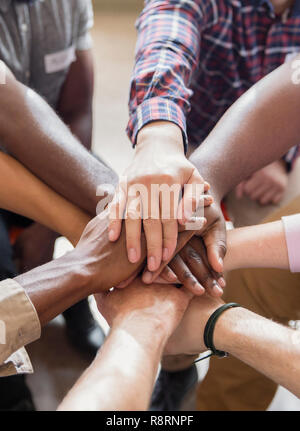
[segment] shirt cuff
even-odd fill
[[[143,127],[152,122],[157,121],[168,121],[174,123],[181,128],[183,136],[185,153],[187,150],[187,146],[188,142],[186,130],[186,118],[181,108],[174,102],[165,98],[156,97],[145,100],[142,104],[141,103],[131,117],[127,129],[127,134],[135,147],[138,133]]]
[[[9,279],[0,283],[0,364],[4,364],[13,354],[26,345],[40,338],[41,332],[41,325],[36,311],[30,299],[23,288],[14,280]]]
[[[33,374],[33,368],[30,360],[25,348],[22,348],[13,354],[5,361],[3,365],[0,365],[0,377],[6,377],[18,374]],[[1,380],[0,383],[1,385]]]
[[[83,35],[78,38],[75,44],[75,47],[76,51],[83,51],[91,49],[93,45],[93,41],[90,32],[87,32],[87,33]]]
[[[300,272],[300,214],[297,214],[285,217],[282,217],[282,220],[284,227],[286,239],[288,251],[289,263],[291,272]]]

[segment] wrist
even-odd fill
[[[239,328],[238,330],[240,320],[244,318],[245,309],[241,307],[231,308],[227,310],[221,315],[216,323],[214,331],[213,338],[214,344],[217,350],[225,351],[226,352],[231,353],[233,347],[234,339],[238,338]]]
[[[153,349],[153,345],[162,350],[170,335],[162,319],[152,316],[145,312],[137,310],[129,310],[128,312],[120,313],[114,320],[112,326],[112,330],[122,330],[128,333],[140,344],[147,348]]]
[[[137,143],[136,147],[137,151],[150,145],[153,147],[155,145],[159,145],[160,152],[161,150],[166,149],[178,152],[184,154],[184,146],[182,130],[174,123],[166,121],[157,121],[150,123],[143,127],[138,134],[137,139]]]
[[[68,253],[61,258],[66,266],[70,280],[73,284],[74,288],[78,289],[82,295],[82,299],[94,294],[96,290],[94,286],[94,278],[92,274],[88,269],[86,262],[76,248]],[[98,291],[101,291],[101,283],[99,279],[98,287]]]

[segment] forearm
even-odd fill
[[[217,322],[214,335],[214,342],[217,349],[226,351],[254,368],[279,384],[285,387],[300,398],[300,332],[282,326],[242,308],[237,308],[226,311]]]
[[[130,96],[130,120],[128,128],[128,134],[133,143],[136,143],[136,138],[140,129],[151,121],[167,121],[178,124],[186,136],[185,114],[190,110],[190,98],[192,94],[190,87],[191,78],[198,64],[201,33],[201,27],[207,23],[208,18],[198,5],[194,7],[180,1],[164,1],[158,2],[151,0],[147,0],[143,11],[137,23],[138,35],[136,50],[136,62],[133,74]]]
[[[299,136],[300,128],[298,119],[300,107],[300,86],[293,83],[292,77],[293,71],[290,63],[286,63],[260,81],[241,97],[225,114],[199,149],[191,156],[191,160],[199,170],[201,174],[212,186],[217,198],[221,199],[240,182],[262,167],[283,156],[289,148],[299,143]]]
[[[94,62],[91,50],[76,51],[76,61],[72,63],[67,77],[61,91],[60,98],[57,109],[58,113],[64,122],[70,129],[73,134],[77,137],[82,145],[90,151],[92,147],[93,115],[94,76]]]
[[[282,221],[276,221],[276,222],[236,229],[228,232],[227,237],[227,243],[228,249],[224,261],[225,271],[241,268],[272,268],[289,269],[289,261],[284,229]]]
[[[146,410],[148,406],[160,360],[163,348],[167,338],[160,324],[156,326],[151,322],[142,321],[132,313],[133,317],[122,323],[113,327],[107,340],[92,365],[82,376],[61,404],[59,410]]]
[[[14,279],[23,287],[30,298],[36,310],[42,326],[44,325],[60,314],[71,306],[93,293],[90,289],[90,284],[81,261],[77,259],[77,255],[75,251],[69,253],[63,257],[55,260],[45,265],[39,267],[31,271],[18,276]]]
[[[99,199],[96,195],[97,186],[101,184],[116,184],[118,178],[111,170],[103,165],[84,148],[72,134],[68,128],[57,116],[44,100],[31,90],[21,84],[7,71],[6,85],[1,85],[0,132],[1,142],[5,149],[52,188],[93,216],[96,210],[96,206]]]
[[[56,193],[37,178],[16,160],[4,153],[0,151],[0,207],[7,210],[23,215],[44,225],[56,232],[67,237],[74,245],[78,242],[83,230],[90,219],[88,215]]]

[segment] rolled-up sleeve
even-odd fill
[[[35,309],[24,289],[18,283],[10,279],[0,283],[0,376],[21,373],[32,372],[32,368],[28,356],[25,351],[24,346],[40,338],[41,332],[41,327],[39,319]]]
[[[82,0],[81,3],[81,12],[79,22],[78,33],[75,47],[77,51],[82,51],[87,50],[92,48],[92,39],[90,31],[94,24],[94,18],[92,0]]]
[[[289,263],[291,272],[300,272],[300,214],[296,214],[282,218],[285,232],[288,251]]]

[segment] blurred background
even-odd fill
[[[134,24],[143,5],[143,0],[94,0],[95,14],[95,25],[93,31],[96,74],[95,115],[93,148],[96,153],[121,174],[131,160],[133,150],[125,133],[128,117],[128,110],[127,106],[129,91],[130,78],[133,64],[136,35]],[[79,355],[68,343],[65,332],[63,319],[59,317],[44,329],[42,340],[32,344],[29,348],[35,372],[28,380],[30,386],[33,392],[36,405],[39,410],[55,410],[66,393],[89,364],[87,360]],[[300,402],[288,392],[280,388],[270,408],[272,410],[300,410]],[[56,256],[63,254],[69,246],[65,239],[60,239],[57,244],[56,251]],[[100,317],[91,298],[91,305],[103,328],[108,329],[105,321]],[[207,367],[199,368],[199,374],[203,377]],[[185,408],[193,410],[193,399]]]

